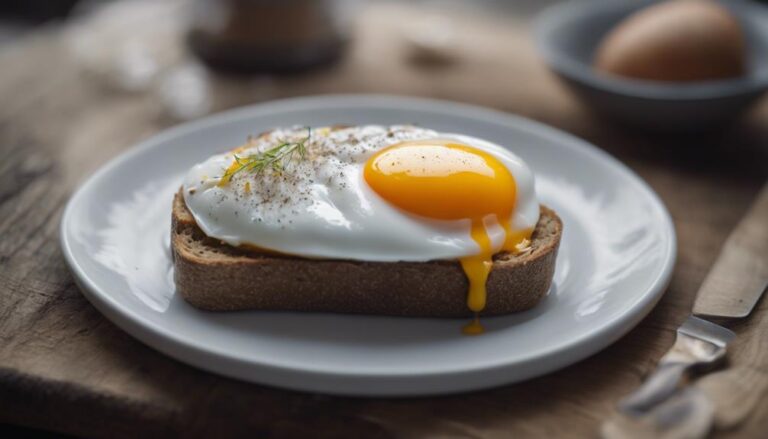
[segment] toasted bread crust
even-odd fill
[[[198,228],[179,191],[174,198],[171,236],[177,291],[191,304],[204,310],[223,311],[252,309],[267,310],[335,312],[401,316],[444,317],[461,317],[473,315],[466,305],[468,281],[458,261],[400,262],[369,262],[345,260],[308,259],[267,254],[228,245],[207,236]],[[520,254],[499,253],[495,256],[493,268],[487,281],[487,303],[482,315],[500,315],[526,310],[536,305],[549,290],[554,273],[556,257],[562,233],[562,222],[554,211],[541,205],[541,217],[533,233],[531,249]]]

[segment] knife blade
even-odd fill
[[[719,256],[698,292],[694,305],[693,314],[700,317],[711,318],[743,318],[748,316],[768,286],[768,185],[765,185],[747,214],[728,238]]]

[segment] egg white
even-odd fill
[[[228,184],[219,186],[220,178],[233,161],[234,152],[216,155],[190,169],[184,180],[183,193],[186,204],[204,233],[234,246],[246,244],[302,257],[358,260],[363,261],[422,261],[459,258],[479,253],[479,246],[470,238],[470,220],[446,221],[432,220],[407,213],[389,204],[371,189],[364,180],[363,171],[367,159],[381,149],[404,140],[435,139],[452,139],[490,153],[509,169],[517,185],[517,202],[511,222],[513,230],[533,228],[538,221],[539,211],[532,172],[520,158],[499,145],[469,136],[445,133],[411,126],[379,126],[372,125],[339,129],[315,129],[308,146],[309,159],[291,161],[283,174],[241,172],[234,175]],[[295,128],[274,130],[254,140],[246,150],[237,153],[242,156],[268,149],[286,140],[296,141],[307,137],[307,129]],[[505,232],[492,214],[484,219],[493,248],[501,248]],[[250,187],[250,193],[245,193],[246,182]]]

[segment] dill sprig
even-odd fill
[[[227,169],[219,182],[219,186],[227,185],[235,174],[244,171],[259,174],[267,170],[270,170],[278,174],[286,170],[288,165],[295,160],[302,160],[306,158],[307,152],[307,146],[310,142],[312,133],[311,127],[307,127],[307,137],[297,142],[284,142],[265,151],[242,157],[235,154],[233,163]]]

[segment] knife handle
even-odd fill
[[[675,342],[671,348],[661,359],[655,371],[649,376],[641,387],[620,402],[618,406],[620,411],[630,416],[638,417],[646,413],[655,406],[669,398],[678,388],[691,369],[716,365],[725,358],[727,345],[734,334],[726,329],[694,317],[690,316],[678,330]]]
[[[711,430],[714,418],[714,406],[705,393],[696,387],[687,386],[676,392],[663,402],[640,417],[630,416],[620,413],[614,413],[603,423],[600,433],[601,439],[662,439],[683,438],[694,439],[705,438]]]
[[[678,386],[688,370],[693,364],[692,362],[667,362],[659,364],[656,370],[646,380],[640,388],[622,400],[619,404],[619,409],[626,414],[633,416],[640,416],[669,397],[677,390]]]

